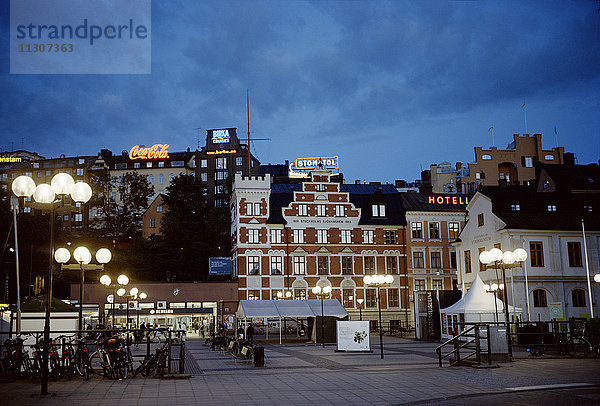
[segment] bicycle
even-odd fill
[[[89,371],[92,373],[105,376],[112,376],[113,374],[110,357],[108,355],[104,347],[106,340],[99,336],[95,339],[94,343],[96,346],[96,350],[89,357]]]
[[[135,377],[141,373],[145,376],[152,376],[156,378],[161,378],[164,374],[164,369],[166,364],[169,347],[168,342],[165,342],[161,348],[156,349],[155,354],[150,355],[150,357],[141,362],[140,366],[133,372],[133,377]]]

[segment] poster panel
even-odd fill
[[[337,336],[337,351],[370,351],[369,322],[367,321],[337,321],[337,326],[336,330]]]

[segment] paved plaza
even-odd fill
[[[186,405],[195,404],[218,405],[374,405],[427,404],[537,404],[600,403],[600,358],[579,360],[567,358],[518,358],[513,362],[490,368],[439,368],[435,352],[436,344],[385,336],[385,359],[380,359],[376,336],[372,338],[373,353],[336,353],[334,346],[323,347],[303,344],[265,344],[265,368],[258,368],[236,361],[228,354],[209,350],[201,340],[187,340],[186,372],[192,376],[185,379],[163,379],[139,378],[116,381],[94,377],[87,382],[81,380],[49,382],[50,397],[39,397],[39,382],[5,382],[0,385],[0,405]]]

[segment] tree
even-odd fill
[[[121,239],[134,237],[140,232],[143,214],[149,203],[149,199],[154,193],[154,187],[148,183],[146,176],[135,172],[128,172],[119,177],[111,177],[107,171],[100,171],[92,176],[91,181],[94,192],[90,207],[97,207],[97,216],[92,222],[92,227],[101,230],[102,235],[112,238],[116,247]]]

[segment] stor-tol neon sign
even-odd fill
[[[156,144],[151,147],[146,147],[137,145],[132,148],[129,153],[129,158],[132,160],[140,159],[144,160],[153,159],[169,159],[168,149],[170,144]]]
[[[469,203],[469,198],[466,196],[428,196],[428,204],[439,204],[466,205]]]

